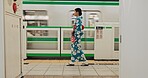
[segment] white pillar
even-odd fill
[[[121,29],[122,41],[121,45],[120,64],[120,78],[148,78],[148,0],[120,0],[120,4],[121,20]]]
[[[0,0],[0,78],[5,78],[4,69],[4,27],[3,23],[4,24],[3,22],[4,18],[3,20],[4,15],[3,12],[4,14],[3,9],[4,11],[3,4],[3,0]]]

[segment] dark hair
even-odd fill
[[[79,16],[83,15],[82,14],[82,10],[80,8],[76,8],[75,11],[78,12],[79,12]]]

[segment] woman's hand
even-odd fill
[[[71,36],[71,42],[74,43],[75,41],[75,37],[73,36]]]
[[[82,30],[84,30],[84,25],[82,25]]]

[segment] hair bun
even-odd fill
[[[79,12],[79,16],[83,15],[82,14],[82,12],[81,8],[76,8],[75,11],[78,12]]]

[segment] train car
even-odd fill
[[[93,1],[92,4],[90,0],[90,2],[85,1],[85,2],[80,1],[76,2],[71,1],[67,3],[67,1],[63,2],[57,1],[54,3],[50,2],[50,1],[45,3],[44,1],[40,2],[34,2],[24,1],[23,4],[23,17],[24,27],[26,34],[24,38],[26,38],[26,49],[26,58],[35,57],[41,58],[42,57],[69,57],[71,56],[70,45],[71,44],[70,40],[72,28],[74,22],[73,18],[74,18],[72,15],[74,11],[74,9],[78,7],[82,9],[83,15],[82,13],[83,21],[83,25],[85,26],[84,33],[82,40],[82,49],[84,50],[86,57],[90,57],[94,59],[118,59],[119,47],[119,2],[105,2]],[[106,29],[103,30],[104,33],[108,32],[108,29],[112,31],[106,35],[102,33],[102,36],[111,36],[112,37],[108,37],[102,39],[102,41],[98,41],[97,36],[98,35],[97,31],[98,31],[97,27],[101,25],[101,27],[103,24]],[[110,43],[105,42],[109,40],[113,41]],[[105,48],[98,49],[98,47],[103,47]],[[105,49],[109,50],[109,52],[106,52]],[[108,46],[109,48],[105,45],[110,45],[112,46]],[[104,40],[107,38],[109,39],[108,40]],[[115,38],[114,34],[116,34]],[[103,45],[98,45],[101,44]]]

